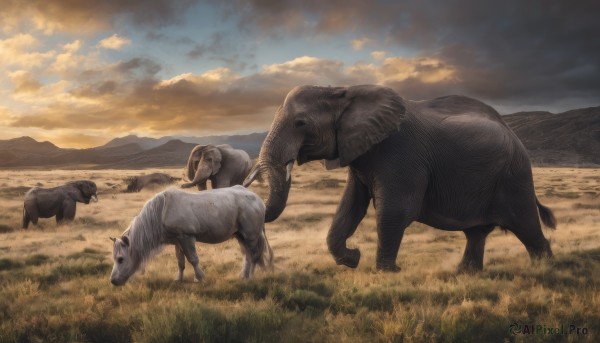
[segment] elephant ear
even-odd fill
[[[402,98],[390,88],[372,85],[374,86],[355,86],[347,88],[345,96],[347,102],[346,106],[336,120],[339,166],[344,167],[357,158],[365,153],[373,146],[379,143],[398,130],[405,117],[406,110]]]
[[[192,181],[193,180],[195,175],[194,164],[194,159],[197,155],[199,160],[203,152],[208,146],[206,145],[196,145],[198,146],[194,147],[189,156],[186,170],[186,174],[188,181]]]
[[[220,169],[222,164],[221,164],[223,157],[224,152],[219,148],[215,147],[214,149],[211,149],[212,161],[212,166],[211,164],[212,169],[212,173],[213,175],[218,173]]]

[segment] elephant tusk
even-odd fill
[[[250,185],[255,179],[257,175],[259,170],[258,165],[256,165],[251,171],[249,175],[246,178],[243,183],[243,186],[246,187],[250,186]]]
[[[286,167],[286,181],[287,183],[290,179],[291,177],[291,173],[293,166],[294,162],[293,160],[289,162],[288,163]]]
[[[92,195],[91,198],[92,201],[97,202],[98,202],[98,200],[97,195]]]

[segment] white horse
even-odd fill
[[[242,186],[238,185],[233,187],[209,190],[198,193],[189,193],[172,188],[157,194],[145,204],[139,215],[134,218],[130,225],[120,238],[111,238],[114,243],[113,257],[114,263],[110,281],[115,285],[122,285],[165,244],[175,244],[179,270],[178,280],[182,282],[185,265],[185,257],[194,268],[196,281],[201,281],[205,275],[198,264],[198,258],[195,247],[195,241],[214,244],[223,242],[233,237],[237,239],[245,256],[245,261],[240,277],[250,279],[257,264],[264,268],[264,254],[268,249],[269,255],[268,265],[272,268],[273,254],[264,231],[265,206],[260,197]]]

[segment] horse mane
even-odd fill
[[[128,236],[130,244],[129,251],[131,257],[143,264],[149,260],[155,253],[159,252],[163,245],[162,241],[163,235],[163,231],[161,217],[165,201],[165,196],[163,191],[148,201],[143,207],[139,214],[132,220],[128,229],[123,232],[123,236]]]

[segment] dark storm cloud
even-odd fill
[[[134,74],[143,78],[149,78],[153,77],[161,70],[161,66],[157,63],[149,59],[145,58],[134,58],[125,62],[121,62],[117,64],[112,67],[115,72],[130,75]]]
[[[220,32],[215,32],[208,41],[196,44],[194,46],[187,54],[188,58],[197,59],[206,55],[209,54],[213,55],[218,54],[222,54],[224,51],[226,43],[226,39],[224,37],[224,33]]]
[[[284,31],[288,34],[313,34],[332,35],[347,32],[412,49],[424,57],[433,55],[456,68],[461,82],[454,84],[448,91],[484,98],[492,102],[534,105],[555,105],[566,99],[579,99],[586,104],[600,104],[600,41],[597,37],[600,30],[600,20],[596,17],[600,11],[600,3],[592,0],[574,1],[522,1],[518,0],[496,1],[470,1],[466,0],[434,1],[386,1],[336,0],[324,2],[315,0],[302,1],[290,0],[248,0],[228,3],[223,13],[230,15],[237,13],[240,17],[240,26],[262,34]]]

